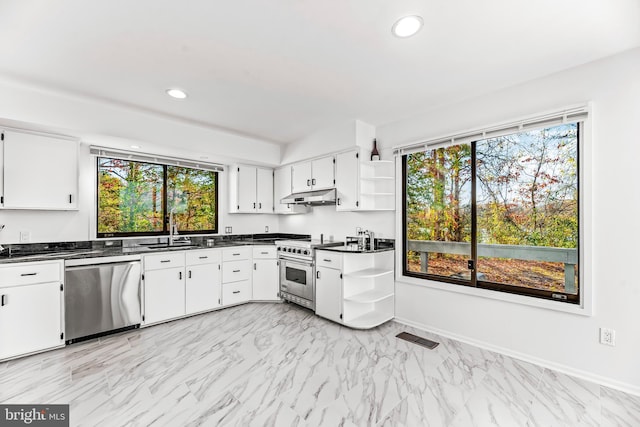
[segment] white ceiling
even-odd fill
[[[532,79],[640,46],[640,0],[297,0],[106,0],[0,0],[0,74],[11,78],[130,105],[217,128],[230,130],[274,142],[289,143],[342,120],[357,119],[376,125],[399,120],[433,108]],[[421,14],[426,26],[414,38],[398,39],[389,32],[396,18],[409,14]],[[163,90],[175,86],[185,89],[191,95],[184,101],[170,99]]]

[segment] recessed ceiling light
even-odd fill
[[[395,22],[392,28],[392,33],[396,36],[402,38],[410,37],[415,34],[421,29],[423,25],[423,21],[422,17],[415,15],[407,16],[401,18]]]
[[[183,99],[187,97],[187,94],[183,90],[175,88],[171,88],[166,90],[166,93],[170,96],[177,99]]]
[[[138,145],[131,145],[130,147],[134,149],[137,149],[142,148]]]

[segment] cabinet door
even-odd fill
[[[311,162],[305,162],[292,165],[291,168],[292,192],[295,193],[309,191],[311,190],[311,169],[312,167]]]
[[[358,209],[359,177],[359,163],[358,152],[355,150],[348,152],[336,155],[336,188],[337,194],[336,211],[348,211]]]
[[[290,213],[292,210],[291,205],[285,204],[281,204],[280,200],[292,193],[291,170],[291,165],[274,170],[274,199],[273,201],[275,209],[275,213]]]
[[[54,210],[70,210],[77,209],[78,176],[78,143],[74,141],[19,132],[5,131],[4,150],[4,188],[3,195],[5,208],[16,208]]]
[[[256,187],[257,183],[256,178],[256,167],[238,165],[237,186],[237,198],[238,212],[256,212]]]
[[[254,259],[253,284],[253,300],[270,301],[279,300],[278,294],[279,288],[278,264],[276,259]]]
[[[144,291],[145,311],[145,316],[144,323],[148,324],[183,316],[185,313],[185,276],[183,267],[166,269],[149,271],[145,271]]]
[[[191,265],[186,267],[186,291],[185,302],[186,314],[190,314],[213,309],[221,305],[221,274],[220,263],[215,264],[209,264]]]
[[[341,271],[324,267],[318,267],[316,271],[316,304],[315,313],[318,315],[342,324],[341,314],[342,316],[342,286]]]
[[[273,170],[269,169],[257,168],[257,177],[256,194],[257,206],[256,211],[260,213],[273,213],[273,194],[274,190],[273,181]]]
[[[312,161],[312,185],[314,190],[321,189],[332,188],[335,186],[334,163],[334,159],[333,155],[328,157],[321,158]]]
[[[0,308],[0,360],[3,359],[63,345],[61,322],[61,294],[59,282],[48,283],[10,287],[0,289],[0,295],[2,295],[2,304]]]

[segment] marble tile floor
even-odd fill
[[[0,364],[0,403],[70,403],[72,426],[363,426],[640,426],[640,398],[485,350],[391,322],[369,331],[352,330],[317,317],[305,309],[287,304],[253,303],[77,344],[61,349]],[[394,337],[403,330],[440,342],[433,351]]]

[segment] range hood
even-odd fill
[[[295,204],[312,206],[329,205],[336,205],[336,190],[333,188],[331,189],[318,190],[305,192],[293,193],[286,197],[281,199],[279,203],[286,204]]]

